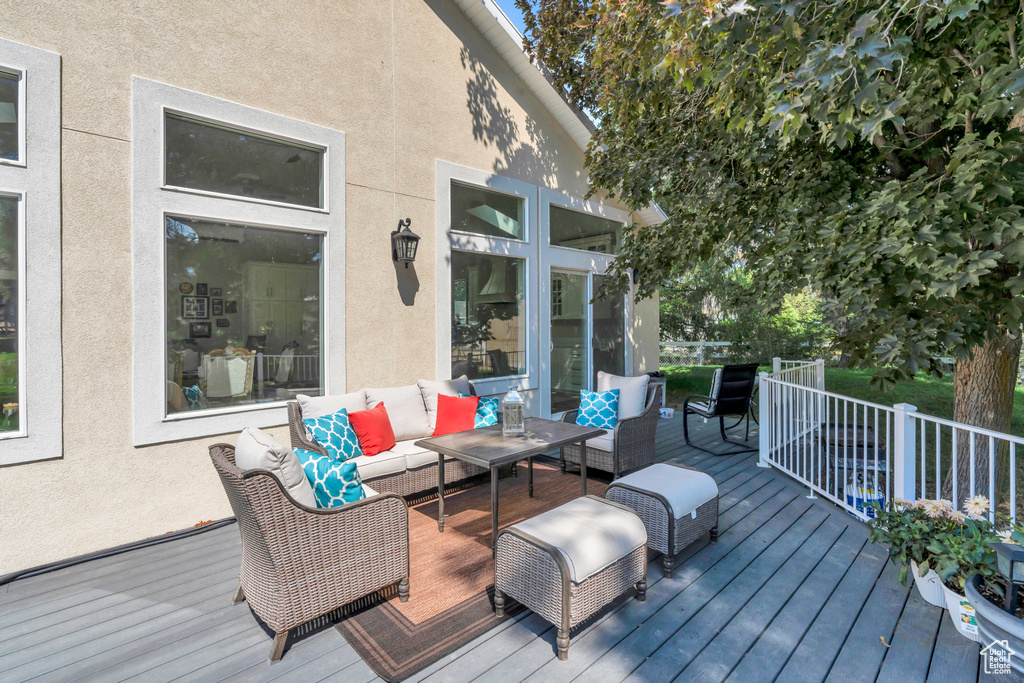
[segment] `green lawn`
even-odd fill
[[[825,368],[825,389],[831,392],[886,405],[909,403],[916,406],[920,412],[938,417],[953,419],[953,387],[951,374],[939,379],[923,374],[917,376],[914,380],[891,385],[884,389],[880,386],[870,384],[874,371],[831,368]],[[693,394],[706,394],[710,387],[712,375],[716,366],[670,366],[661,368],[667,375],[667,405],[680,409],[686,396]],[[1015,435],[1024,435],[1024,389],[1016,387],[1011,433]],[[770,372],[770,366],[761,369]]]

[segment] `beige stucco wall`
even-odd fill
[[[356,2],[91,0],[0,2],[0,37],[59,53],[62,57],[64,455],[61,459],[0,469],[0,573],[163,533],[232,514],[205,448],[230,436],[136,448],[132,446],[131,143],[131,76],[138,75],[342,131],[346,133],[347,325],[346,353],[348,388],[402,384],[435,375],[434,168],[438,158],[580,195],[587,191],[582,152],[449,0],[395,0],[379,3]],[[399,219],[409,216],[422,240],[414,273],[418,284],[414,306],[403,305],[397,272],[389,256],[388,235]],[[637,342],[657,344],[657,309],[638,305]],[[638,348],[636,367],[652,369],[647,352]],[[271,430],[286,441],[285,429]]]

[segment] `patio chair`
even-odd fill
[[[409,525],[407,504],[398,494],[381,493],[339,507],[324,509],[306,507],[294,500],[271,472],[257,469],[244,471],[235,466],[233,445],[219,444],[210,447],[210,454],[237,519],[242,541],[242,561],[234,603],[247,599],[255,614],[276,633],[269,660],[280,660],[290,630],[376,592],[396,585],[401,602],[407,601],[409,592]]]
[[[756,384],[758,363],[736,365],[726,365],[716,370],[712,382],[712,387],[708,396],[692,395],[685,398],[683,406],[683,427],[685,444],[693,448],[714,455],[731,455],[757,451],[758,447],[748,447],[727,437],[725,421],[725,417],[739,417],[738,421],[728,428],[736,427],[746,418],[746,429],[744,441],[749,440],[749,434],[751,401]],[[722,440],[733,447],[725,452],[718,452],[696,445],[690,441],[688,426],[688,417],[692,414],[707,419],[718,418]]]
[[[610,472],[615,479],[627,473],[655,463],[655,437],[661,403],[661,385],[648,385],[644,410],[637,416],[618,420],[612,434],[587,442],[587,468]],[[561,448],[561,470],[565,471],[567,463],[580,464],[580,448],[577,444]],[[575,423],[579,409],[565,412],[561,421]]]

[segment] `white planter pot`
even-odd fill
[[[917,563],[912,560],[910,570],[913,574],[915,584],[922,598],[928,603],[941,608],[947,608],[946,599],[943,585],[937,574],[930,568],[924,577],[919,576]]]
[[[940,582],[945,595],[947,610],[954,624],[961,635],[975,642],[981,642],[977,621],[975,609],[967,598],[959,595]]]

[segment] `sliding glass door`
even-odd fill
[[[593,303],[591,307],[593,319],[593,372],[592,387],[597,388],[597,371],[623,376],[626,375],[625,368],[625,314],[624,297],[620,295],[601,297],[600,290],[606,276],[594,274],[592,278]]]

